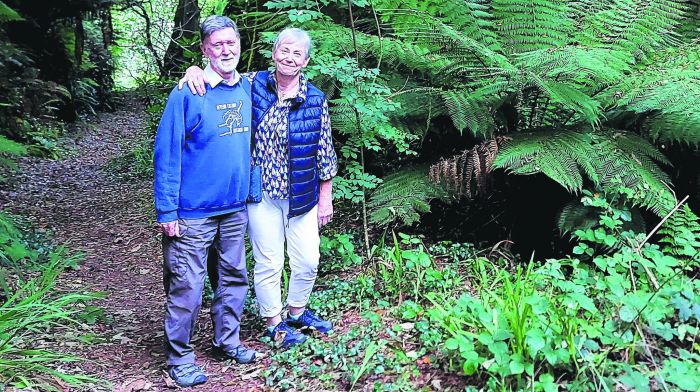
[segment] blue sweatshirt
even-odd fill
[[[175,87],[170,94],[156,134],[154,154],[155,180],[154,185],[155,204],[158,222],[169,222],[178,219],[196,219],[224,214],[244,209],[249,190],[250,168],[251,103],[249,81],[242,77],[233,87],[220,82],[212,89],[208,84],[205,96],[194,95],[187,89],[179,90]]]

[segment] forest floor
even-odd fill
[[[64,244],[73,252],[81,252],[85,257],[77,269],[64,272],[57,284],[57,290],[63,292],[104,292],[105,298],[95,301],[92,324],[83,324],[76,330],[60,330],[36,338],[36,347],[78,355],[87,361],[61,365],[60,370],[94,377],[108,382],[90,386],[83,390],[129,392],[170,390],[176,387],[166,374],[163,347],[163,314],[162,257],[159,234],[154,218],[151,180],[127,176],[114,169],[114,162],[129,153],[147,137],[147,117],[143,104],[127,99],[112,113],[104,113],[79,127],[62,142],[67,156],[58,160],[24,157],[0,194],[0,209],[27,217],[38,232],[51,236],[54,243]],[[260,340],[264,327],[256,315],[252,289],[242,324],[241,338],[244,344],[261,352],[264,357],[255,364],[245,365],[214,359],[212,354],[211,325],[206,294],[193,342],[198,362],[209,376],[208,383],[192,389],[199,391],[254,391],[296,389],[316,391],[339,390],[452,390],[464,388],[464,378],[432,366],[428,353],[415,342],[416,327],[393,316],[396,309],[376,293],[368,278],[363,285],[357,279],[358,263],[364,262],[346,245],[337,245],[337,260],[323,260],[311,306],[334,322],[335,333],[329,336],[316,336],[300,347],[284,351],[273,349],[269,343]],[[77,391],[66,386],[64,391]]]
[[[109,381],[112,385],[103,389],[126,392],[162,390],[173,385],[166,375],[162,343],[163,333],[163,317],[162,260],[159,234],[154,222],[152,202],[152,183],[148,180],[122,180],[105,168],[111,159],[127,153],[132,145],[145,136],[144,108],[136,102],[126,102],[117,112],[100,114],[94,123],[79,130],[76,137],[65,142],[70,152],[68,159],[56,160],[25,158],[21,160],[19,169],[11,180],[12,188],[2,194],[3,209],[32,219],[37,228],[52,233],[57,243],[65,243],[70,250],[84,252],[84,260],[78,270],[65,272],[58,284],[59,290],[73,291],[80,290],[105,292],[107,297],[94,305],[104,308],[104,314],[92,328],[95,334],[91,345],[66,348],[59,338],[47,344],[49,348],[72,352],[89,360],[80,365],[83,372]],[[198,362],[210,376],[209,381],[198,391],[251,390],[262,389],[258,375],[265,363],[243,366],[213,360],[210,351],[210,322],[206,302],[200,314],[199,327],[193,342],[197,350]],[[242,335],[243,343],[265,352],[268,348],[256,338],[258,332],[247,328],[251,323],[244,321]]]

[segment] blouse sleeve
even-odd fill
[[[317,166],[319,174],[319,179],[322,181],[329,180],[337,174],[338,168],[337,156],[333,146],[331,130],[330,117],[328,102],[324,101],[321,119],[321,131],[317,156]]]

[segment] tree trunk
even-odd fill
[[[74,53],[76,68],[79,68],[82,62],[82,57],[84,48],[85,32],[84,30],[82,13],[78,13],[75,23],[75,42]]]
[[[114,38],[113,31],[113,25],[111,11],[111,6],[109,6],[100,10],[101,28],[103,41],[103,45],[104,49],[109,49],[109,47],[113,42]]]
[[[180,70],[191,63],[192,61],[185,56],[186,51],[198,52],[198,42],[190,44],[185,44],[182,42],[191,43],[194,37],[196,37],[199,27],[199,23],[200,11],[197,0],[179,0],[174,21],[174,28],[171,36],[171,40],[164,57],[162,76],[172,76]]]

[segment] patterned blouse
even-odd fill
[[[252,155],[252,164],[262,166],[262,187],[269,197],[276,200],[289,198],[288,163],[288,117],[292,101],[298,97],[305,99],[308,89],[308,82],[302,73],[297,95],[276,102],[267,112],[260,122],[256,134],[256,146]],[[317,156],[317,166],[320,181],[328,180],[335,176],[338,170],[337,157],[332,142],[330,118],[328,104],[325,100],[321,116],[321,131]],[[251,80],[255,77],[255,73],[243,74]]]

